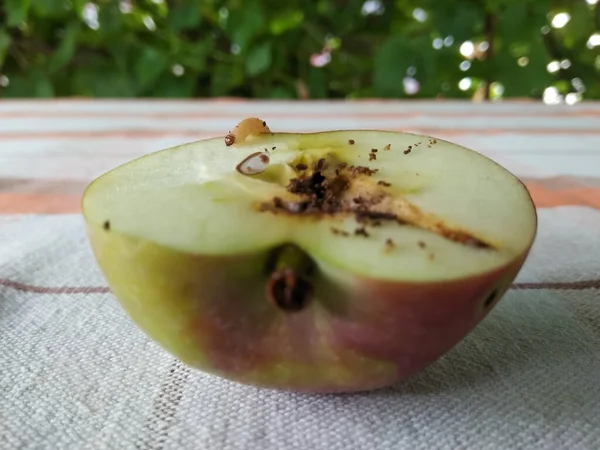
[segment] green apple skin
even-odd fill
[[[316,281],[314,298],[304,311],[289,314],[280,310],[267,300],[265,293],[266,275],[261,271],[269,254],[251,254],[232,257],[199,256],[183,253],[113,231],[107,231],[99,224],[87,223],[89,237],[97,261],[114,294],[133,321],[152,339],[187,365],[232,381],[254,386],[306,393],[334,393],[364,391],[386,387],[420,372],[462,340],[489,312],[510,286],[526,259],[529,249],[505,266],[476,276],[433,283],[388,281],[348,275],[324,262],[316,261],[322,274]]]

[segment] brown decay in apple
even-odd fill
[[[275,197],[270,201],[261,203],[258,208],[262,212],[268,212],[307,216],[340,215],[354,215],[358,222],[363,223],[370,221],[392,221],[400,224],[415,226],[432,232],[457,243],[477,248],[493,249],[492,245],[474,236],[469,232],[449,225],[435,215],[424,212],[407,200],[400,197],[394,197],[383,188],[387,186],[371,178],[379,170],[361,166],[351,166],[332,157],[320,159],[314,164],[311,173],[305,169],[295,178],[291,179],[286,190],[295,196],[292,200]],[[364,232],[358,229],[355,235],[365,236]]]
[[[386,252],[390,252],[391,251],[395,248],[395,244],[391,238],[387,238],[389,239],[386,239],[385,246]]]

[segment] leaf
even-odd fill
[[[8,33],[4,28],[0,28],[0,70],[2,69],[8,50],[11,44],[11,37]]]
[[[214,48],[214,40],[210,39],[206,39],[192,44],[186,44],[178,53],[176,57],[178,62],[184,66],[195,70],[199,72],[205,71],[207,58]]]
[[[27,20],[29,12],[31,0],[4,0],[4,9],[7,19],[7,25],[10,27],[18,26],[19,25]]]
[[[507,51],[500,52],[496,54],[491,71],[493,79],[501,83],[505,86],[505,97],[525,97],[532,96],[534,90],[541,91],[552,83],[552,76],[547,70],[548,56],[545,48],[540,38],[529,41],[526,45],[526,50],[524,55],[528,60],[528,64],[524,67],[519,66],[516,59]]]
[[[297,10],[287,11],[280,15],[272,19],[269,25],[270,32],[274,35],[278,36],[288,31],[298,27],[302,24],[304,17],[303,11]]]
[[[311,98],[325,98],[327,95],[327,78],[325,73],[323,70],[315,68],[310,68],[308,75],[308,86]]]
[[[276,86],[271,90],[269,94],[269,98],[276,99],[295,99],[296,97],[295,93],[294,93],[293,89],[283,86]]]
[[[133,84],[125,73],[115,71],[112,67],[102,63],[98,63],[82,69],[74,73],[73,80],[73,85],[74,95],[93,97],[132,97],[135,93],[135,88]]]
[[[570,47],[575,46],[577,42],[587,42],[587,39],[596,31],[595,27],[594,14],[590,14],[590,8],[584,1],[579,4],[574,4],[570,9],[571,20],[563,29],[559,31],[563,36],[565,46]],[[600,14],[597,19],[600,21]],[[600,8],[597,4],[596,8]],[[598,24],[600,27],[600,22]]]
[[[149,46],[143,49],[140,54],[135,63],[134,70],[136,80],[138,84],[138,91],[141,91],[145,89],[155,81],[161,74],[167,70],[169,59],[169,55]]]
[[[168,23],[171,29],[176,32],[194,28],[200,25],[202,21],[202,16],[200,6],[193,1],[185,1],[172,8],[168,16]]]
[[[36,16],[46,18],[57,18],[66,16],[69,12],[71,5],[63,0],[31,0],[31,8],[34,12]]]
[[[76,47],[78,34],[80,28],[79,23],[75,22],[68,26],[61,40],[58,48],[51,56],[48,62],[48,69],[50,73],[54,73],[62,68],[70,61],[74,54]]]
[[[140,28],[144,26],[143,21],[133,14],[122,14],[118,7],[118,2],[109,2],[102,5],[98,12],[98,20],[99,26],[98,30],[94,30],[94,35],[97,35],[101,40],[103,36],[113,35],[122,38],[126,35],[126,28],[125,24],[136,24],[135,26],[131,26],[131,28]]]
[[[477,5],[467,0],[458,0],[453,2],[441,1],[436,1],[435,6],[436,10],[433,16],[433,24],[436,30],[442,38],[449,36],[454,37],[454,42],[459,44],[466,40],[470,39],[483,31],[484,11]]]
[[[54,89],[51,81],[49,77],[45,74],[39,71],[33,71],[31,75],[33,82],[35,87],[33,93],[35,97],[40,97],[45,98],[54,97]]]
[[[9,98],[27,98],[31,97],[44,98],[54,97],[54,89],[51,81],[48,76],[38,70],[33,70],[26,74],[10,74],[8,75],[10,82],[3,92],[3,96]]]
[[[270,68],[272,61],[272,47],[271,42],[265,42],[251,48],[246,57],[245,64],[247,74],[251,76],[255,76],[264,72]]]
[[[158,79],[153,88],[151,94],[154,97],[177,98],[193,97],[196,86],[197,78],[194,74],[187,73],[179,77],[177,77],[170,73],[166,73]]]
[[[375,95],[385,97],[404,97],[403,79],[408,68],[411,64],[412,56],[410,45],[405,37],[400,35],[396,35],[387,40],[381,48],[377,52],[375,56],[373,82]]]
[[[221,63],[217,63],[211,76],[211,85],[210,96],[217,97],[229,95],[233,89],[243,84],[244,80],[243,66]]]
[[[261,1],[255,0],[251,2],[245,2],[243,7],[230,13],[227,23],[227,27],[228,33],[231,37],[233,43],[239,46],[241,51],[244,51],[251,40],[259,34],[265,28],[266,20]]]

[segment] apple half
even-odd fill
[[[189,366],[244,384],[301,392],[349,392],[382,388],[417,373],[451,349],[486,316],[510,286],[527,257],[537,232],[536,210],[527,189],[513,174],[479,153],[433,137],[388,131],[350,130],[301,134],[272,132],[262,120],[254,118],[243,120],[230,134],[162,150],[127,163],[99,177],[85,191],[82,207],[93,251],[108,284],[127,314],[148,336]]]

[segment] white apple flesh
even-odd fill
[[[428,136],[382,131],[356,130],[305,134],[274,133],[259,119],[246,119],[229,135],[178,146],[142,157],[117,168],[94,181],[83,196],[83,209],[94,254],[115,296],[135,323],[168,351],[191,366],[228,379],[252,385],[304,392],[350,392],[384,387],[424,369],[465,337],[489,312],[508,289],[528,255],[537,230],[536,211],[528,191],[515,176],[491,160],[466,148]]]

